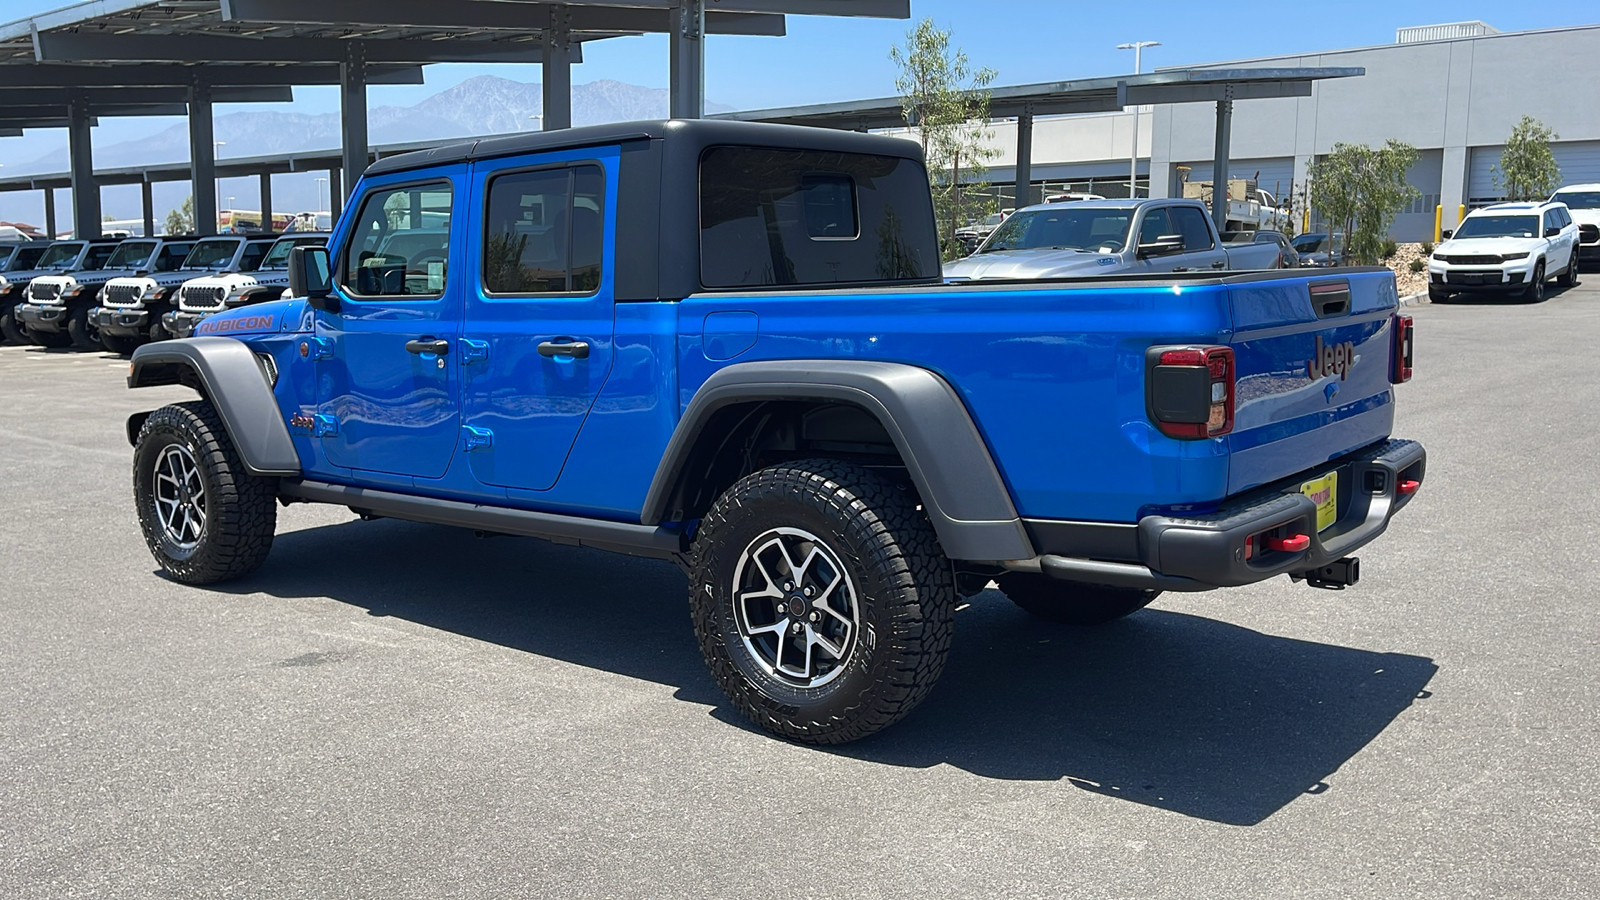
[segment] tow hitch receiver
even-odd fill
[[[1312,587],[1334,590],[1341,590],[1358,582],[1359,578],[1359,557],[1345,557],[1313,570],[1298,574]]]

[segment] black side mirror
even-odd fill
[[[1184,242],[1181,235],[1160,235],[1153,241],[1139,244],[1137,248],[1137,257],[1142,258],[1165,255],[1184,251]]]
[[[338,301],[332,294],[330,259],[326,247],[303,246],[291,249],[288,264],[289,285],[292,296],[306,298],[312,307],[329,312],[338,312]]]
[[[1559,236],[1562,229],[1558,227],[1549,227],[1545,229],[1544,236],[1548,238]]]
[[[1441,231],[1441,238],[1445,240],[1451,239],[1453,236],[1453,230],[1449,229],[1445,229]]]

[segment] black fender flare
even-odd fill
[[[980,431],[957,393],[942,377],[927,369],[905,364],[855,360],[799,360],[737,363],[716,371],[696,392],[678,424],[654,476],[640,517],[644,525],[660,524],[683,469],[705,425],[717,410],[738,403],[768,400],[825,400],[858,406],[876,418],[890,436],[905,463],[946,554],[953,559],[988,561],[1028,559],[1036,554]]]
[[[292,476],[301,474],[300,461],[269,382],[250,348],[235,338],[201,337],[163,341],[138,347],[132,357],[128,379],[129,388],[176,384],[195,385],[217,410],[246,468],[256,475]],[[147,413],[128,419],[129,442],[134,441]]]

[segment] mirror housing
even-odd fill
[[[1167,255],[1184,251],[1184,242],[1181,235],[1159,235],[1155,241],[1138,244],[1136,253],[1139,258]]]
[[[1453,236],[1453,229],[1443,229],[1441,232],[1441,238],[1444,240],[1450,240]]]
[[[1549,227],[1545,229],[1544,236],[1548,238],[1559,236],[1562,229],[1558,227]]]
[[[306,298],[309,304],[315,308],[330,312],[338,312],[338,301],[332,294],[330,258],[326,247],[302,246],[291,249],[288,263],[289,287],[293,296]]]

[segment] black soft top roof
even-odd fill
[[[715,120],[659,120],[598,125],[485,139],[473,139],[436,148],[389,156],[374,162],[364,174],[375,175],[444,164],[590,146],[601,146],[636,141],[663,140],[706,147],[721,145],[747,145],[859,153],[922,160],[921,146],[913,140],[893,137],[802,126]]]

